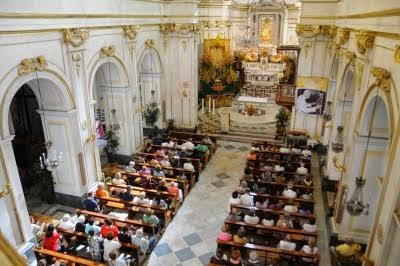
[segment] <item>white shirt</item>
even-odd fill
[[[123,259],[117,258],[117,259],[113,261],[110,259],[109,258],[108,265],[111,266],[125,266],[127,265]]]
[[[295,243],[284,240],[281,240],[278,245],[278,248],[283,249],[283,250],[294,251],[296,247],[296,244]]]
[[[171,167],[171,165],[169,161],[167,160],[161,160],[160,163],[161,166],[164,167]]]
[[[288,153],[291,151],[287,148],[280,148],[279,152],[282,153]]]
[[[308,232],[316,232],[317,228],[317,225],[316,224],[312,225],[307,223],[305,224],[303,224],[303,229]]]
[[[293,205],[287,205],[284,207],[284,211],[291,213],[297,213],[298,211],[298,207],[297,207]]]
[[[121,178],[113,178],[112,183],[115,185],[124,185],[126,184],[124,180]],[[115,188],[113,189],[117,192],[122,192],[125,190],[121,188]]]
[[[188,150],[193,150],[195,149],[195,145],[191,142],[187,141],[188,142],[183,143],[181,147],[185,147],[187,151]]]
[[[297,100],[295,106],[296,104],[296,110],[299,112],[308,113],[306,114],[318,112],[316,107],[312,107],[310,103],[307,103],[305,96],[303,94],[299,96],[298,96]]]
[[[301,154],[301,150],[296,148],[292,148],[291,150],[293,154]]]
[[[274,221],[272,218],[271,220],[263,219],[262,222],[263,225],[269,227],[275,226],[274,225]]]
[[[302,154],[304,157],[308,157],[312,155],[311,151],[309,150],[304,150],[303,149]]]
[[[105,239],[104,242],[103,247],[104,245],[104,254],[103,256],[105,261],[108,261],[109,257],[109,254],[113,251],[120,248],[121,246],[121,245],[118,241]]]
[[[140,250],[146,253],[149,247],[149,243],[148,239],[142,236],[143,237],[138,236],[136,236],[136,234],[132,236],[132,243],[140,247]]]
[[[75,223],[73,223],[70,219],[66,221],[60,220],[60,221],[58,226],[63,229],[72,230],[75,228]]]
[[[304,167],[300,166],[302,167],[298,167],[296,171],[296,173],[301,174],[307,174],[308,173],[308,169]]]
[[[232,204],[241,205],[242,203],[241,199],[239,198],[241,197],[233,198],[232,197],[229,199],[229,203],[230,205]]]
[[[316,247],[315,246],[311,252],[311,249],[308,245],[304,245],[302,249],[303,252],[307,254],[312,254],[314,255],[318,253],[318,248]],[[311,258],[303,258],[302,257],[303,261],[307,262],[311,262],[314,260]]]
[[[282,196],[284,197],[291,198],[295,198],[297,197],[297,193],[294,191],[290,189],[286,189],[282,192]]]
[[[283,172],[284,171],[284,167],[282,167],[279,165],[275,165],[274,167],[274,171],[277,172],[281,172],[282,171]]]
[[[249,206],[251,206],[251,208],[254,204],[253,196],[252,196],[248,194],[243,194],[242,196],[241,194],[240,200],[241,198],[242,205]]]
[[[260,220],[259,217],[255,216],[245,215],[244,218],[244,222],[248,224],[254,224],[254,225],[259,223]]]
[[[185,162],[183,166],[184,170],[191,171],[193,172],[194,170],[194,166],[189,162]]]

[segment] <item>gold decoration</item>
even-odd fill
[[[125,37],[131,40],[134,40],[136,37],[138,32],[140,31],[140,27],[139,26],[131,25],[127,25],[122,27],[123,28],[123,32]]]
[[[298,76],[296,84],[298,89],[306,89],[306,88],[323,91],[324,92],[326,92],[328,85],[329,82],[327,78],[323,77],[300,76],[299,76]]]
[[[348,42],[350,35],[350,29],[348,28],[340,28],[337,30],[337,34],[339,39],[339,43],[342,45]]]
[[[396,45],[395,47],[394,58],[395,62],[400,63],[400,45]]]
[[[321,33],[321,30],[322,26],[318,25],[312,25],[298,24],[296,27],[296,33],[300,36],[307,37],[305,38],[310,38],[316,36]]]
[[[154,40],[152,39],[147,39],[144,44],[145,44],[145,47],[149,49],[153,48],[155,43],[154,44]]]
[[[341,46],[340,45],[340,44],[332,42],[328,42],[326,46],[328,49],[328,53],[331,54],[332,54],[332,51],[335,51],[335,54],[337,54]]]
[[[372,32],[366,31],[361,31],[357,33],[356,34],[356,41],[357,49],[360,54],[365,54],[367,50],[373,47],[375,36]]]
[[[346,172],[346,168],[345,166],[338,163],[338,159],[339,160],[337,156],[335,154],[332,158],[332,160],[334,167],[338,169],[339,171],[343,173]]]
[[[193,23],[195,24],[190,23],[188,24],[181,24],[176,27],[179,34],[183,34],[184,35],[192,33],[195,34],[199,34],[200,30],[200,28],[199,24]]]
[[[46,60],[44,56],[38,56],[40,57],[26,59],[22,60],[18,68],[18,74],[20,75],[24,75],[30,73],[34,71],[43,71],[47,66],[48,65]]]
[[[325,25],[323,25],[321,30],[322,32],[322,34],[326,35],[331,38],[334,38],[336,36],[337,32],[337,26]]]
[[[381,224],[379,224],[377,228],[377,239],[380,244],[384,243],[383,242],[383,225]]]
[[[82,45],[89,37],[89,31],[86,29],[72,28],[74,29],[64,29],[64,42],[73,46],[74,47],[78,47]]]
[[[185,51],[186,51],[186,50],[188,43],[188,39],[184,39],[180,42],[182,42],[182,45]]]
[[[344,57],[348,60],[351,66],[355,66],[356,62],[356,59],[357,57],[355,53],[350,51],[345,51],[344,53]]]
[[[91,133],[86,139],[85,142],[87,143],[94,142],[96,139],[96,134],[95,133]]]
[[[210,21],[204,21],[200,22],[200,23],[203,28],[207,28],[210,29],[212,25],[212,22]]]
[[[160,24],[159,27],[160,33],[162,33],[163,35],[167,35],[166,34],[174,32],[176,27],[175,23],[166,23],[164,24]]]
[[[11,193],[11,184],[7,183],[5,186],[5,188],[3,189],[0,188],[0,198],[1,198]]]
[[[360,62],[357,63],[356,81],[356,86],[357,90],[360,90],[361,86],[363,70],[364,70],[364,64]]]
[[[100,53],[101,56],[104,56],[109,57],[114,56],[116,51],[116,47],[113,45],[110,46],[101,48]]]
[[[388,91],[390,90],[390,83],[391,73],[385,69],[378,67],[373,66],[371,69],[371,73],[373,77],[375,77],[376,80],[374,84],[380,88],[387,92]]]

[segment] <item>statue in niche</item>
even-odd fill
[[[270,18],[265,18],[262,23],[262,27],[260,36],[261,38],[262,43],[271,43],[273,39],[273,20]]]

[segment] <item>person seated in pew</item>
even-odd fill
[[[312,153],[310,150],[304,149],[306,150],[304,150],[300,153],[304,156],[303,157],[307,158],[311,157]]]
[[[155,226],[156,230],[156,232],[158,232],[160,224],[160,222],[159,218],[155,215],[153,210],[149,208],[146,208],[142,217],[142,221],[145,223],[150,224]]]
[[[293,189],[293,185],[290,181],[287,186],[283,192],[282,191],[282,196],[288,198],[295,198],[297,197],[297,193],[293,190],[291,189]]]
[[[88,241],[89,249],[89,254],[91,255],[91,259],[95,261],[101,261],[102,257],[101,246],[104,241],[104,239],[100,236],[98,232],[96,234],[95,230],[91,229],[90,229],[87,234],[88,234],[87,243]]]
[[[126,226],[125,226],[121,229],[123,230],[119,232],[118,237],[119,242],[124,243],[131,243],[132,241],[131,232],[130,232],[128,227]]]
[[[117,226],[113,225],[113,223],[111,219],[107,217],[107,219],[106,217],[104,223],[101,227],[100,232],[102,237],[105,238],[110,233],[112,234],[112,238],[114,238],[118,237],[119,231]]]
[[[318,249],[316,246],[316,241],[314,237],[310,237],[312,238],[309,238],[308,243],[307,245],[304,245],[301,251],[306,254],[316,256],[313,258],[302,258],[302,261],[308,263],[316,263],[318,260]]]
[[[152,146],[151,142],[150,142],[146,143],[146,144],[143,150],[144,153],[152,153]]]
[[[219,241],[226,242],[231,241],[233,238],[232,234],[228,232],[226,225],[223,225],[221,228],[220,232],[218,233],[217,238]]]
[[[155,152],[155,156],[156,155],[158,161],[161,161],[165,156],[165,152],[162,146]]]
[[[261,197],[257,197],[255,200],[255,207],[257,207],[259,209],[266,209],[268,208],[269,200],[267,197],[264,201],[265,202],[262,202],[262,198]]]
[[[266,171],[264,172],[263,172],[260,179],[262,180],[260,181],[267,182],[272,182],[272,175],[270,171]]]
[[[72,220],[70,215],[68,214],[64,214],[62,218],[59,222],[59,224],[58,226],[63,229],[72,230],[74,230],[76,223]]]
[[[296,243],[292,242],[291,239],[291,235],[287,233],[284,240],[280,240],[279,244],[276,246],[280,249],[288,251],[295,251],[296,247]],[[293,256],[287,255],[283,255],[281,254],[280,256],[287,259],[291,259],[292,257]]]
[[[130,260],[126,260],[126,261],[122,258],[119,257],[119,254],[117,250],[114,250],[110,252],[109,256],[109,260],[107,262],[109,266],[128,266],[130,264]]]
[[[279,217],[279,219],[276,224],[277,227],[283,229],[293,229],[293,223],[291,219],[290,220],[290,215],[285,215],[281,214]]]
[[[307,200],[311,200],[313,199],[313,195],[312,190],[308,189],[304,192],[306,193],[301,194],[300,198],[303,199]]]
[[[253,250],[249,252],[249,258],[247,260],[245,265],[248,266],[261,266],[261,264],[259,256],[257,252]]]
[[[298,207],[295,205],[293,200],[289,200],[283,209],[285,212],[292,213],[297,213],[298,211]]]
[[[120,194],[121,199],[122,199],[126,201],[132,201],[134,199],[134,195],[132,193],[132,186],[128,185],[126,191],[124,191],[124,192]]]
[[[241,257],[241,253],[239,249],[235,249],[235,247],[232,251],[230,256],[228,265],[233,266],[242,266],[243,264]]]
[[[94,198],[93,196],[93,192],[88,192],[87,195],[86,199],[83,202],[83,204],[86,210],[94,212],[99,212],[100,210],[99,204],[97,202]]]
[[[168,156],[164,156],[164,158],[160,161],[160,165],[163,167],[171,167],[171,162],[170,164],[169,158]]]
[[[49,250],[57,252],[63,250],[63,248],[61,244],[62,235],[61,235],[56,231],[54,226],[53,224],[49,224],[47,227],[46,232],[43,239],[43,248]]]
[[[231,198],[229,200],[229,205],[235,204],[237,205],[241,205],[242,203],[241,198],[240,200],[239,193],[237,191],[233,191],[235,192],[232,192]],[[230,205],[229,208],[227,209],[230,209]]]
[[[128,167],[127,165],[126,171],[132,173],[136,173],[137,171],[135,168],[135,163],[134,161],[130,161]]]
[[[167,209],[168,207],[167,203],[163,200],[160,193],[157,193],[153,199],[152,202],[152,206],[155,206],[165,208]]]
[[[91,230],[93,230],[95,235],[96,235],[101,232],[99,231],[101,230],[99,226],[97,225],[96,225],[95,221],[91,216],[90,218],[89,216],[88,221],[85,227],[85,233],[88,234],[89,234],[90,229]]]
[[[207,145],[204,141],[200,141],[202,142],[198,144],[195,149],[200,152],[205,153],[207,156],[209,153],[209,149]]]
[[[117,172],[112,180],[112,184],[117,186],[126,185],[126,184],[125,180],[122,178],[122,174],[123,173],[119,172],[118,173]],[[122,188],[114,188],[114,192],[118,195],[124,191],[124,189]]]
[[[134,155],[133,159],[135,163],[135,164],[146,163],[146,161],[144,157],[137,154],[135,155]]]
[[[303,224],[303,226],[302,226],[304,231],[309,232],[316,232],[317,228],[317,225],[315,223],[315,219],[314,217],[310,217],[312,218],[308,219],[308,222]]]
[[[312,211],[313,207],[311,203],[301,202],[300,202],[298,210],[299,214],[304,215],[311,215],[312,213]]]
[[[273,227],[275,222],[270,213],[266,213],[265,217],[263,218],[261,223],[265,226],[268,227]]]
[[[132,244],[134,244],[139,247],[141,251],[145,254],[149,253],[147,252],[153,250],[156,245],[156,239],[153,235],[149,238],[148,236],[144,236],[143,232],[143,228],[138,228],[132,236]]]
[[[142,168],[139,172],[139,175],[151,175],[151,171],[146,167],[148,166],[142,166]]]
[[[186,158],[190,157],[191,153],[187,152],[187,148],[186,147],[182,147],[179,153],[178,152],[178,157],[181,158]]]
[[[239,191],[237,192],[243,193],[247,190],[245,189],[248,189],[248,183],[245,181],[241,181],[240,185],[237,190]]]
[[[150,163],[150,166],[154,167],[158,165],[159,165],[159,160],[157,160],[157,157],[154,157],[153,159],[153,156],[150,160],[149,165]]]
[[[186,142],[181,145],[182,148],[186,148],[186,150],[191,151],[193,151],[195,148],[195,146],[192,141],[192,138],[189,138]]]
[[[138,196],[135,196],[133,200],[134,203],[145,204],[150,204],[151,206],[152,202],[149,198],[146,197],[146,193],[145,191],[141,191]]]
[[[238,230],[236,234],[235,234],[233,238],[233,242],[237,244],[244,245],[248,242],[248,240],[245,236],[246,234],[245,229],[242,225]]]
[[[287,148],[281,147],[280,149],[279,147],[279,152],[285,154],[289,154],[290,152],[291,151]]]
[[[161,165],[156,165],[153,170],[153,176],[158,177],[165,177],[165,175],[162,169]]]
[[[250,168],[248,167],[247,166],[244,170],[244,172],[243,179],[248,180],[254,180],[252,172]]]
[[[157,188],[158,191],[162,191],[163,192],[168,191],[167,183],[165,179],[161,179]]]
[[[244,222],[247,224],[255,225],[259,223],[260,221],[260,219],[257,215],[256,217],[256,213],[253,209],[248,216],[247,213],[244,217]]]
[[[80,215],[77,220],[77,222],[74,228],[76,232],[80,232],[85,233],[86,224],[85,223],[86,219],[84,215]]]
[[[345,238],[343,243],[336,246],[330,246],[330,250],[332,254],[338,261],[348,263],[355,262],[356,256],[356,252],[358,248],[358,244],[356,245],[355,246],[351,238]]]
[[[112,232],[108,232],[106,235],[106,238],[104,239],[103,246],[104,247],[103,256],[104,261],[108,262],[110,253],[115,250],[118,250],[121,246],[121,244],[116,238]]]
[[[248,188],[246,188],[244,194],[241,195],[240,198],[242,202],[242,205],[252,207],[254,206],[254,201],[253,196],[250,195],[250,189]]]
[[[180,157],[179,156],[179,153],[176,147],[172,148],[168,153],[168,157],[170,161],[171,160],[176,156]]]
[[[238,209],[234,208],[233,207],[230,213],[227,218],[227,220],[237,222],[242,221],[242,217],[241,214],[242,214]]]
[[[184,170],[194,172],[195,170],[193,165],[190,160],[188,160],[184,163],[183,168]]]
[[[308,174],[308,170],[305,166],[304,162],[300,162],[300,166],[296,169],[296,173],[301,175],[305,175]]]
[[[96,197],[103,197],[108,196],[108,193],[105,189],[105,184],[103,182],[99,182],[98,185],[98,187],[95,193]]]
[[[218,248],[215,254],[215,256],[212,256],[210,259],[210,263],[218,265],[227,265],[228,263],[226,254],[225,254],[221,248]]]
[[[255,149],[250,149],[250,151],[247,155],[247,160],[250,161],[256,161],[257,159],[257,155]]]
[[[279,164],[274,166],[274,171],[277,172],[284,172],[285,170],[286,169],[282,166],[280,166]]]
[[[214,145],[214,144],[211,139],[210,139],[208,134],[205,134],[205,135],[202,141],[203,142],[207,145]]]
[[[279,211],[283,209],[284,205],[283,201],[279,200],[275,198],[271,198],[269,203],[268,208],[274,211]]]

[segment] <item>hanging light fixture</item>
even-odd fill
[[[250,1],[248,1],[248,17],[246,27],[246,31],[244,37],[239,41],[238,45],[244,49],[248,49],[256,45],[256,41],[255,40],[254,35],[251,31],[250,20],[251,20],[250,15]]]
[[[323,117],[326,121],[330,121],[332,117],[332,113],[331,106],[332,108],[332,103],[331,101],[327,101],[327,102],[324,113],[323,112]]]
[[[340,124],[337,128],[337,132],[336,135],[334,143],[333,141],[332,144],[332,150],[337,153],[342,152],[343,150],[344,145],[343,142],[343,121],[344,111],[346,99],[348,85],[346,85],[344,96],[344,98],[342,101],[342,107]],[[348,80],[347,78],[347,84],[349,81]]]
[[[361,174],[358,178],[357,176],[355,181],[356,187],[350,199],[346,204],[346,208],[348,213],[352,216],[358,216],[364,213],[364,215],[368,215],[369,211],[369,204],[365,204],[363,201],[363,193],[362,189],[365,184],[366,180],[365,176],[365,165],[370,141],[372,133],[372,128],[375,115],[379,89],[379,86],[374,101],[374,105],[370,122],[369,128],[366,145],[366,149],[364,155],[361,170]]]
[[[62,152],[59,153],[54,149],[53,144],[51,140],[49,140],[44,142],[44,146],[46,147],[47,153],[42,153],[39,157],[40,165],[41,169],[45,169],[45,168],[49,171],[53,171],[57,169],[59,165],[62,161]],[[36,69],[36,77],[39,94],[40,102],[41,106],[40,107],[43,113],[43,120],[46,135],[49,139],[50,135],[47,126],[46,119],[46,115],[44,111],[43,104],[43,99],[41,94],[41,90],[39,80],[38,73]]]
[[[111,63],[109,60],[109,74],[110,86],[112,101],[112,108],[110,113],[111,113],[109,121],[109,125],[110,129],[114,131],[118,131],[121,127],[121,122],[118,117],[117,114],[114,103],[113,87],[112,83],[111,70]]]

